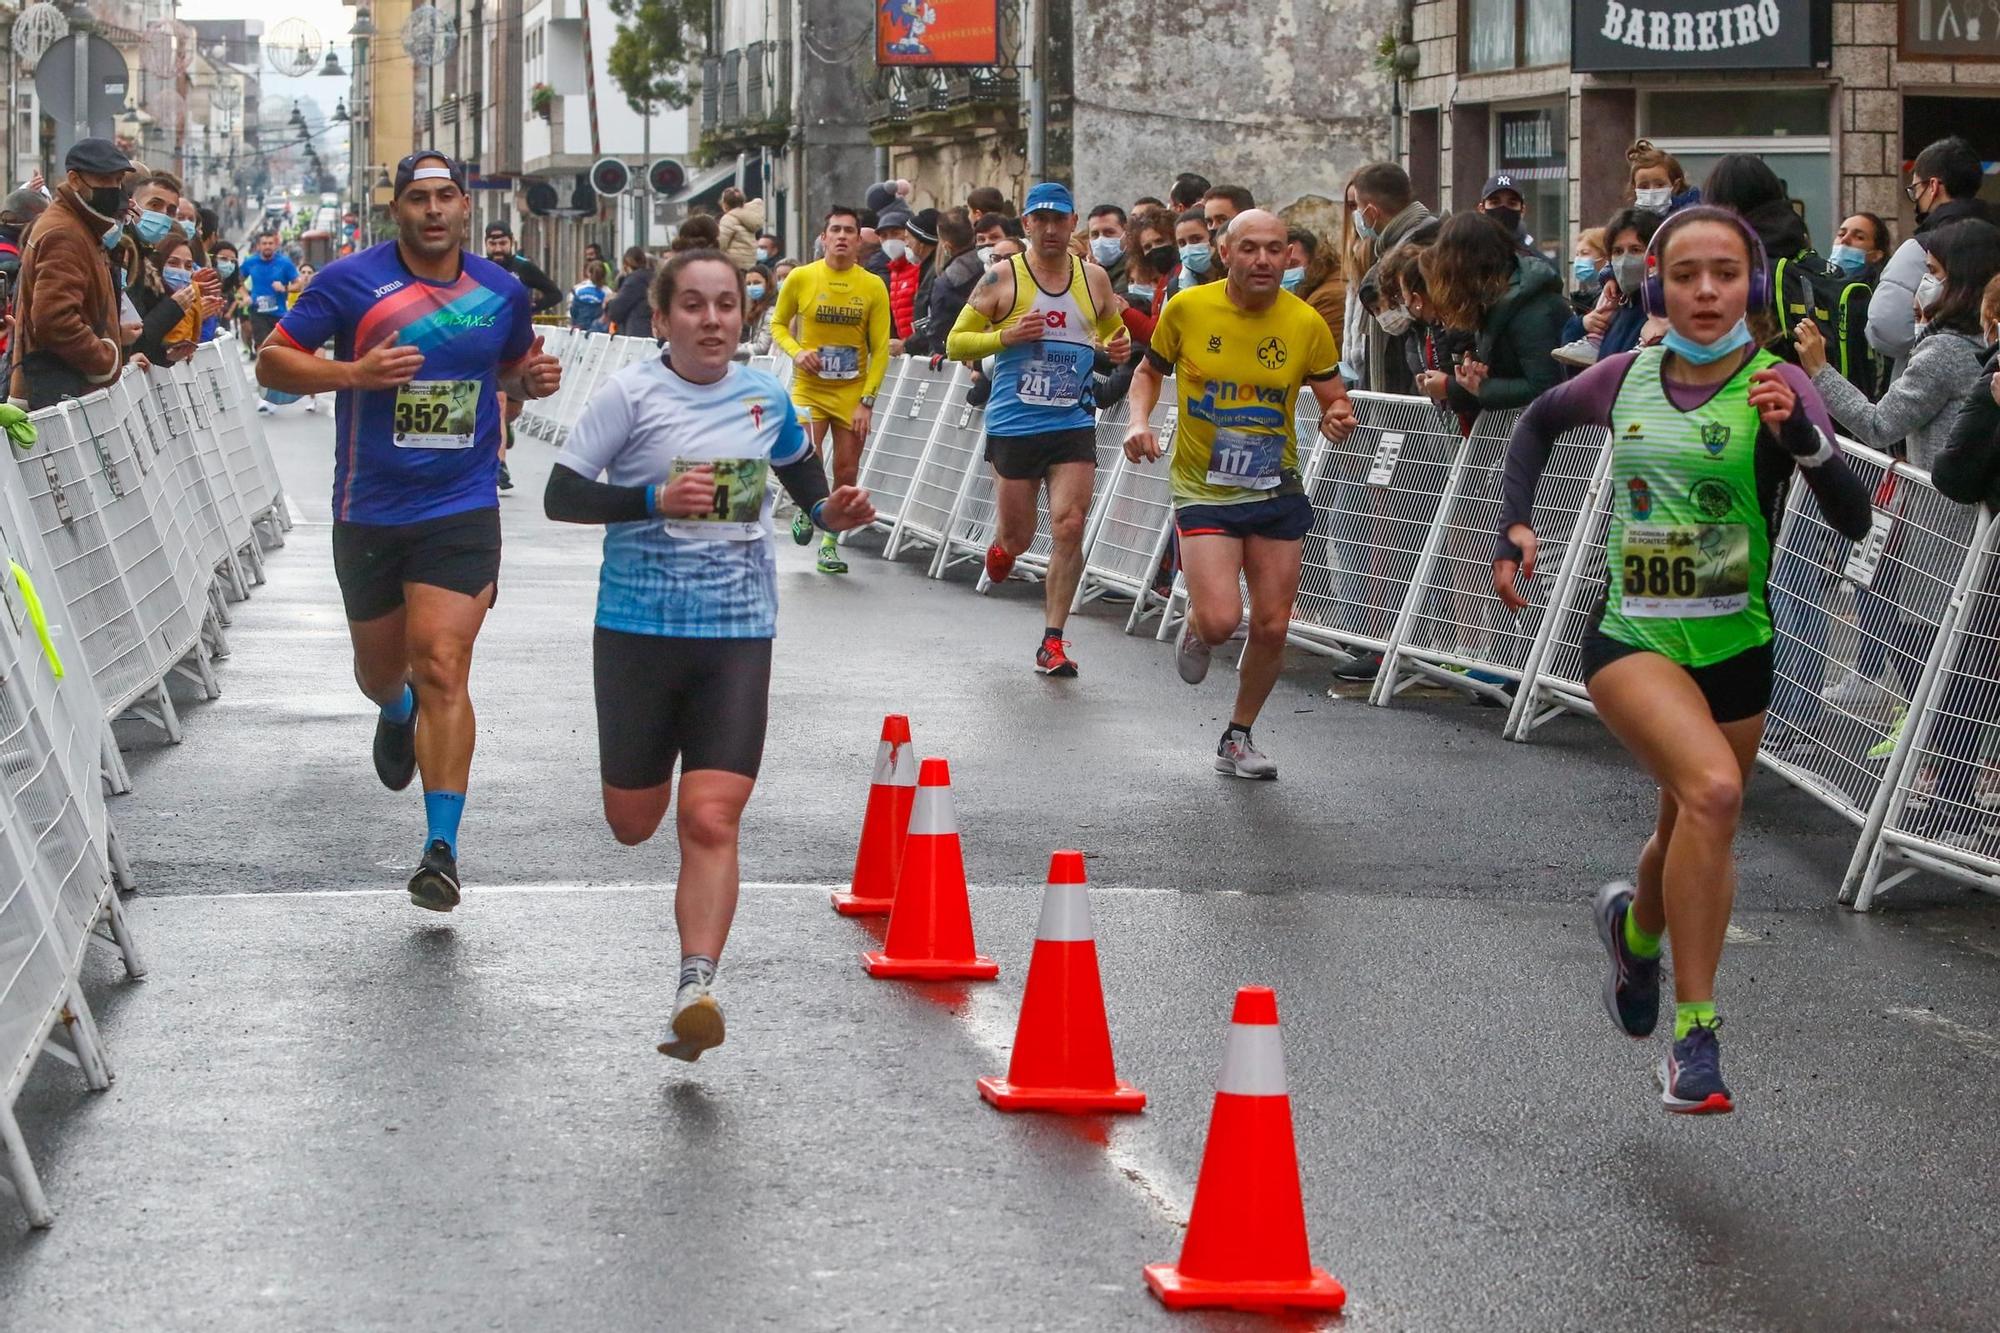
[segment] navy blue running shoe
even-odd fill
[[[1730,1113],[1734,1109],[1730,1094],[1721,1077],[1719,1045],[1715,1026],[1696,1024],[1685,1037],[1673,1042],[1661,1063],[1658,1076],[1662,1087],[1662,1103],[1670,1112],[1693,1115]]]
[[[1639,1040],[1650,1036],[1655,1030],[1659,1013],[1660,959],[1644,959],[1631,952],[1625,941],[1624,924],[1635,894],[1630,884],[1614,882],[1604,885],[1596,897],[1593,912],[1599,935],[1612,961],[1603,986],[1603,1001],[1613,1021],[1626,1035]]]

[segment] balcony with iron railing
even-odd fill
[[[866,85],[868,121],[872,140],[879,145],[910,144],[956,139],[970,129],[1017,124],[1021,116],[1023,53],[1018,8],[1009,5],[1002,10],[999,65],[988,67],[936,69],[903,66],[879,67]]]
[[[789,41],[762,41],[703,58],[699,94],[701,140],[697,156],[706,162],[721,156],[763,147],[781,147],[789,138],[791,54]]]

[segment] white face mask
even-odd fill
[[[1407,331],[1411,323],[1411,317],[1406,309],[1399,305],[1382,310],[1375,317],[1378,324],[1384,332],[1392,336],[1399,336]]]
[[[988,244],[977,247],[978,258],[981,265],[990,267],[995,261],[994,248]]]
[[[893,262],[900,261],[906,258],[908,254],[908,245],[900,239],[890,238],[882,240],[881,245],[884,254]]]
[[[1635,203],[1637,207],[1653,211],[1663,210],[1670,205],[1672,197],[1671,187],[1649,187],[1635,189]]]
[[[1922,319],[1941,296],[1944,288],[1944,281],[1933,274],[1926,272],[1915,289],[1915,296],[1918,318]]]

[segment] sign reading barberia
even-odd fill
[[[1740,0],[1736,3],[1714,3],[1708,0],[1573,0],[1573,68],[1579,71],[1617,72],[1654,70],[1811,68],[1830,59],[1830,0]]]

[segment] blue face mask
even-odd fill
[[[233,275],[236,271],[237,266],[235,261],[226,259],[220,259],[215,262],[216,270],[219,276],[225,278]]]
[[[1692,365],[1709,365],[1751,344],[1752,339],[1745,320],[1740,318],[1732,328],[1712,343],[1703,344],[1670,327],[1662,340],[1667,349]]]
[[[1281,287],[1288,292],[1295,292],[1302,282],[1305,275],[1305,268],[1301,266],[1287,268],[1281,278]]]
[[[1865,253],[1858,247],[1842,244],[1832,246],[1828,259],[1850,275],[1860,272],[1867,264]]]
[[[754,303],[763,299],[766,289],[762,284],[746,284],[745,293],[748,300]]]
[[[1208,272],[1212,261],[1212,251],[1208,246],[1197,244],[1188,244],[1180,247],[1179,252],[1183,267],[1190,273],[1201,275]]]
[[[1586,257],[1578,256],[1573,259],[1573,274],[1576,284],[1580,287],[1594,280],[1597,274],[1597,265],[1594,261]]]
[[[101,242],[106,250],[115,250],[122,241],[124,229],[122,224],[114,224],[101,236]]]
[[[1113,237],[1093,237],[1089,243],[1093,259],[1101,266],[1108,266],[1114,263],[1123,252],[1123,244],[1120,239]]]
[[[192,222],[184,219],[178,219],[175,224],[184,238],[192,240],[195,235],[195,227]]]
[[[155,245],[173,230],[175,226],[174,219],[163,213],[153,210],[142,212],[134,228],[140,241],[148,247]]]
[[[1351,215],[1356,233],[1363,238],[1371,241],[1379,238],[1375,228],[1367,222],[1364,208],[1357,207]]]
[[[188,285],[192,278],[191,270],[181,269],[163,269],[161,276],[167,288],[173,290],[177,290]]]
[[[1155,284],[1151,282],[1128,282],[1128,293],[1133,296],[1150,300],[1155,290]]]

